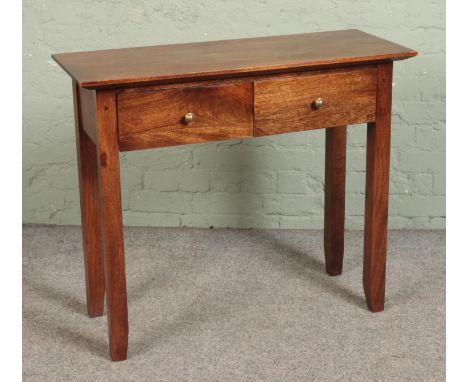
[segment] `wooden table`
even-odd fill
[[[416,56],[415,51],[357,30],[339,31],[257,38],[58,54],[52,56],[73,79],[73,88],[86,280],[87,306],[89,317],[103,316],[104,300],[106,295],[111,360],[116,361],[127,359],[128,322],[120,178],[119,152],[221,140],[263,136],[322,128],[326,128],[324,240],[326,272],[333,276],[342,274],[345,208],[346,124],[367,123],[367,145],[363,285],[368,307],[373,313],[384,309],[387,230],[393,61]]]

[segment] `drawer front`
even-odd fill
[[[183,87],[168,89],[154,90],[144,89],[131,92],[123,92],[118,95],[118,110],[119,142],[120,150],[125,151],[148,148],[197,143],[219,140],[249,137],[253,136],[253,83],[232,83],[219,85]]]
[[[255,81],[255,117],[254,136],[260,136],[352,124],[368,122],[375,120],[376,102],[376,88],[377,84],[375,67],[367,69],[354,69],[288,77],[268,80]],[[323,101],[321,106],[319,98]]]

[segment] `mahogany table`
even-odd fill
[[[73,79],[73,88],[86,280],[87,308],[90,317],[103,316],[104,300],[106,295],[111,360],[126,360],[128,343],[128,322],[121,198],[119,152],[212,141],[263,136],[322,128],[326,128],[324,240],[326,272],[333,276],[341,274],[343,262],[346,148],[346,124],[367,123],[367,138],[363,284],[368,308],[374,312],[382,311],[384,307],[387,230],[393,61],[405,59],[417,55],[415,51],[357,30],[338,31],[243,39],[58,54],[52,56]]]

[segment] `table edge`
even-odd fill
[[[254,76],[258,76],[291,72],[307,71],[317,69],[375,64],[392,61],[397,61],[407,59],[418,55],[418,52],[414,50],[393,42],[357,29],[347,29],[349,30],[314,32],[311,33],[320,33],[354,31],[371,36],[401,48],[400,52],[384,53],[376,55],[340,57],[322,60],[295,62],[267,65],[262,65],[251,67],[247,66],[243,67],[202,71],[150,76],[146,77],[126,77],[104,79],[100,80],[78,78],[60,59],[61,56],[80,52],[59,53],[50,55],[54,60],[71,78],[75,80],[79,87],[89,89],[97,89],[124,88],[134,86],[139,86],[199,81],[208,80],[220,80],[239,77]],[[245,38],[238,39],[194,42],[195,44],[200,43],[224,41],[231,41],[244,40]],[[279,35],[277,36],[267,36],[248,38],[246,39],[256,39],[280,37],[290,35]],[[132,48],[118,48],[114,49],[106,49],[103,51],[109,50],[130,49]],[[166,44],[169,45],[183,45],[192,43],[181,43],[179,44]]]

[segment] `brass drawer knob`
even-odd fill
[[[184,122],[188,124],[193,122],[195,119],[195,114],[191,112],[188,112],[190,113],[185,114],[184,118]]]
[[[320,98],[315,99],[313,103],[313,107],[316,109],[319,109],[324,106],[324,102],[322,98],[318,97]]]

